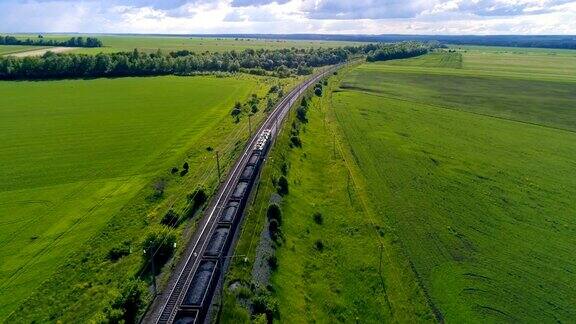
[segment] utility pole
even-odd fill
[[[219,159],[219,153],[217,150],[216,153],[217,167],[218,171],[219,183],[221,183],[221,175]]]

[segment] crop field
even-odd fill
[[[118,294],[117,284],[130,278],[139,266],[140,252],[122,262],[112,263],[105,258],[109,249],[127,239],[136,249],[148,223],[157,221],[172,196],[185,196],[196,186],[217,179],[217,173],[207,172],[215,164],[213,152],[206,151],[207,147],[221,148],[223,166],[231,162],[236,142],[248,136],[246,119],[236,124],[229,115],[235,101],[245,101],[251,94],[264,95],[274,80],[245,76],[223,77],[158,77],[36,82],[0,82],[0,155],[2,159],[0,172],[0,321],[12,314],[11,320],[46,322],[58,319],[69,321],[97,320],[100,310]],[[157,209],[150,201],[153,180],[159,177],[167,178],[166,198]],[[191,175],[184,177],[170,175],[170,167],[182,165],[183,161],[190,161]],[[264,115],[260,112],[252,120],[256,122]]]
[[[235,50],[240,51],[246,49],[259,49],[263,48],[272,49],[293,48],[334,47],[360,44],[353,42],[323,41],[276,40],[252,39],[216,38],[207,38],[175,36],[171,37],[165,36],[148,36],[144,35],[140,36],[130,35],[88,35],[102,40],[104,46],[100,48],[83,48],[72,51],[74,53],[96,54],[102,52],[108,53],[126,51],[131,51],[136,48],[141,51],[148,52],[154,52],[159,49],[165,52],[183,50],[187,50],[195,52],[219,52]],[[53,39],[64,40],[76,35],[46,35],[45,39]],[[35,37],[35,35],[18,35],[19,38]]]
[[[576,299],[573,284],[576,280],[576,262],[572,248],[576,243],[576,222],[574,218],[576,186],[576,98],[574,94],[576,57],[569,54],[555,55],[543,51],[487,50],[483,48],[469,48],[462,54],[462,67],[446,66],[438,56],[455,53],[438,53],[410,60],[362,65],[349,73],[333,96],[333,108],[347,143],[367,183],[370,199],[381,221],[389,225],[403,247],[432,302],[448,322],[567,322],[576,317],[573,305]]]
[[[4,55],[11,54],[19,53],[29,51],[36,50],[44,48],[45,47],[35,46],[29,46],[9,45],[0,45],[0,56]]]

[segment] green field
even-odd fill
[[[248,39],[220,38],[207,38],[176,36],[158,36],[136,35],[59,35],[51,34],[44,37],[48,39],[66,40],[74,36],[88,36],[95,37],[103,41],[104,46],[100,48],[84,48],[72,51],[74,53],[96,54],[102,52],[108,53],[126,51],[131,51],[136,48],[141,51],[148,52],[154,52],[159,49],[165,52],[183,50],[187,50],[195,52],[221,52],[234,50],[239,51],[247,49],[278,49],[295,47],[300,48],[329,47],[350,46],[360,44],[354,42],[320,41],[280,40]],[[19,38],[34,38],[38,35],[25,35],[19,34]]]
[[[264,95],[275,80],[238,75],[233,77],[158,77],[36,82],[0,82],[0,157],[0,246],[0,319],[4,320],[12,312],[11,321],[72,321],[95,320],[106,305],[113,301],[121,285],[135,274],[140,265],[140,252],[121,262],[111,263],[106,256],[111,247],[127,239],[138,252],[138,244],[148,225],[156,223],[169,207],[180,201],[198,185],[210,186],[217,178],[213,153],[206,150],[208,146],[221,150],[223,164],[228,166],[239,146],[235,142],[248,136],[246,119],[236,125],[228,114],[236,101],[244,101],[252,94]],[[150,201],[153,180],[163,176],[168,182],[165,198],[161,202]],[[172,166],[181,166],[184,160],[191,164],[190,176],[171,176],[169,171]],[[258,113],[252,122],[259,120],[265,115]]]
[[[409,322],[434,320],[432,313],[448,322],[570,322],[574,317],[576,265],[572,247],[576,244],[576,222],[572,214],[576,207],[576,112],[575,81],[576,57],[573,52],[496,48],[468,47],[455,53],[441,52],[414,59],[365,64],[343,71],[331,81],[333,92],[328,92],[309,114],[309,121],[302,136],[303,149],[289,149],[286,133],[274,149],[272,166],[266,167],[255,206],[249,214],[236,253],[249,256],[249,263],[235,262],[228,280],[249,283],[255,280],[252,267],[258,254],[256,247],[264,226],[265,210],[274,188],[268,179],[280,176],[283,162],[289,164],[290,193],[281,202],[283,213],[283,243],[277,248],[278,268],[270,279],[272,295],[278,301],[280,322]],[[227,292],[224,318],[229,320],[246,313],[242,305],[245,292]],[[382,274],[385,290],[379,287],[379,242],[384,246]],[[324,217],[323,225],[316,224],[311,216],[320,211]],[[314,242],[320,238],[325,245],[323,252],[314,250]]]
[[[448,321],[457,322],[537,322],[568,321],[576,316],[573,306],[576,297],[572,284],[575,280],[576,264],[570,247],[574,246],[576,226],[572,213],[575,207],[576,181],[574,160],[576,156],[576,102],[573,73],[576,66],[576,57],[547,55],[540,52],[529,55],[489,52],[478,49],[463,53],[462,70],[442,65],[430,69],[430,61],[436,61],[439,54],[388,64],[366,64],[352,71],[343,81],[342,90],[334,94],[334,109],[351,149],[367,181],[373,203],[401,241],[432,299]],[[478,70],[489,71],[490,75],[481,75]]]
[[[9,45],[0,45],[0,56],[5,55],[19,53],[34,50],[41,49],[45,47],[37,46],[29,46]]]

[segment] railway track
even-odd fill
[[[307,89],[323,77],[337,69],[339,65],[313,76],[299,85],[284,97],[250,139],[243,153],[238,159],[207,208],[197,230],[189,242],[183,257],[173,272],[166,288],[155,300],[142,322],[159,324],[172,323],[200,323],[204,322],[211,306],[216,287],[223,277],[225,256],[232,247],[232,243],[242,219],[244,208],[270,145],[277,134],[282,121],[288,113],[290,108]]]

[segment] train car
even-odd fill
[[[221,257],[224,252],[225,254],[232,240],[230,238],[231,226],[223,226],[221,225],[216,228],[209,241],[206,249],[204,253],[204,258],[209,259],[217,259]]]
[[[236,216],[238,214],[239,210],[240,202],[238,201],[234,201],[230,200],[226,205],[220,214],[219,223],[223,225],[230,225],[234,224],[235,220],[237,219]]]
[[[207,312],[210,305],[210,297],[217,282],[219,271],[219,262],[216,260],[207,260],[203,259],[196,270],[179,310],[184,313],[192,313],[197,310],[197,314],[196,318],[201,319],[205,318]]]
[[[199,317],[199,310],[197,309],[182,309],[177,312],[173,323],[176,324],[193,324],[200,323],[201,319]]]

